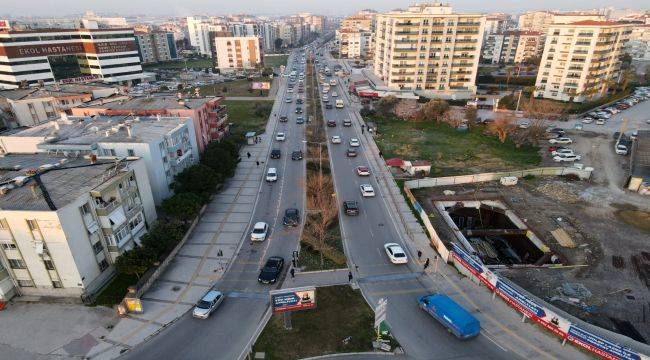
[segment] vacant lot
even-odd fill
[[[230,129],[232,134],[243,134],[249,131],[254,131],[258,133],[263,133],[264,131],[273,106],[273,102],[264,100],[254,101],[233,101],[225,100],[222,104],[227,106],[228,112],[229,122],[233,124]]]
[[[212,85],[208,85],[199,87],[201,96],[229,96],[238,97],[242,96],[249,97],[268,97],[268,91],[252,90],[251,87],[253,82],[271,82],[271,78],[263,77],[251,79],[253,80],[244,79]]]
[[[316,289],[317,308],[313,310],[291,313],[292,330],[285,330],[283,323],[283,315],[274,315],[265,328],[253,348],[254,352],[266,352],[266,359],[297,359],[336,353],[371,351],[374,334],[373,325],[374,314],[358,290],[353,290],[348,286],[335,286]],[[346,338],[350,339],[345,343]]]
[[[265,56],[264,57],[264,65],[267,67],[278,67],[282,65],[286,66],[288,58],[288,55],[281,55],[273,56],[267,55]]]
[[[525,146],[517,148],[515,144],[509,141],[501,144],[495,136],[487,136],[483,134],[484,126],[473,126],[470,132],[459,132],[454,128],[447,125],[430,122],[410,122],[392,119],[388,120],[375,118],[369,119],[377,123],[380,135],[375,139],[385,158],[399,157],[406,160],[428,160],[432,162],[432,176],[439,176],[467,174],[499,170],[520,169],[536,166],[540,161],[539,151],[537,147]]]
[[[154,64],[142,66],[146,69],[184,69],[185,67],[190,68],[205,68],[212,67],[212,58],[203,58],[201,59],[190,59],[186,61],[181,60],[177,61],[160,63],[161,64]]]

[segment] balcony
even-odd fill
[[[405,22],[401,23],[397,22],[399,23],[395,23],[395,26],[406,27],[414,26],[418,26],[421,24],[419,23]]]
[[[479,41],[476,39],[458,39],[454,42],[459,43],[476,43]]]
[[[452,63],[451,67],[471,67],[475,64],[471,63]]]
[[[393,51],[398,52],[411,52],[418,51],[418,49],[416,48],[397,48],[397,47],[393,49],[395,50]]]
[[[408,83],[412,83],[414,81],[411,79],[405,79],[407,80],[400,79],[396,79],[398,80],[392,80],[392,83],[395,83],[400,84],[400,83],[404,84]]]
[[[419,41],[417,40],[401,39],[399,40],[395,40],[394,43],[399,44],[412,43],[416,43]]]
[[[118,200],[114,200],[113,201],[101,203],[102,204],[96,204],[95,206],[97,215],[100,216],[107,216],[121,204]]]
[[[413,68],[417,65],[413,64],[395,64],[394,63],[393,68]]]
[[[415,60],[416,58],[416,56],[393,56],[393,59],[396,60]]]
[[[457,33],[455,34],[479,34],[479,31],[477,30],[460,30],[455,32]]]
[[[415,72],[392,72],[391,75],[394,76],[411,76],[415,75]]]
[[[480,26],[480,22],[460,22],[456,24],[458,25],[456,26]]]
[[[453,51],[474,51],[477,49],[474,47],[457,47],[453,49],[455,50]]]

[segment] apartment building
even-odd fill
[[[484,42],[481,57],[483,61],[495,64],[519,64],[531,58],[541,56],[543,49],[542,33],[531,31],[507,31],[499,33],[486,35]]]
[[[604,15],[593,12],[582,12],[578,11],[574,12],[561,12],[539,11],[530,11],[519,16],[518,23],[518,30],[523,31],[530,31],[539,32],[544,35],[547,33],[548,29],[551,24],[564,24],[588,20],[599,21],[605,21],[606,19]]]
[[[452,7],[436,3],[410,6],[407,11],[395,11],[377,15],[374,39],[375,45],[374,58],[374,73],[390,88],[395,89],[414,90],[422,95],[446,98],[469,98],[476,93],[475,81],[482,45],[485,16],[481,15],[452,13]]]
[[[640,61],[650,61],[650,24],[633,24],[632,31],[630,36],[630,40],[625,48],[625,52],[631,55],[632,59]]]
[[[197,163],[199,159],[199,154],[195,139],[192,135],[194,131],[191,119],[175,117],[144,117],[106,116],[84,117],[68,117],[62,113],[62,118],[57,120],[5,136],[0,136],[0,143],[5,153],[13,154],[36,153],[50,153],[85,154],[89,155],[124,158],[137,157],[142,158],[146,168],[155,204],[159,205],[165,199],[172,195],[171,185],[176,175],[188,167]]]
[[[148,226],[156,220],[156,213],[144,160],[135,158],[118,161],[112,159],[73,157],[42,154],[25,154],[21,155],[6,155],[0,158],[0,175],[3,179],[3,184],[0,188],[0,299],[6,300],[15,295],[26,295],[68,297],[84,297],[97,291],[115,274],[112,266],[119,255],[133,247],[147,231]]]
[[[219,69],[221,72],[225,72],[250,69],[254,69],[262,65],[263,58],[262,51],[260,44],[260,38],[256,36],[249,36],[241,37],[233,36],[229,33],[215,33],[213,39],[213,52],[212,56],[215,68]]]
[[[29,85],[49,84],[66,79],[99,79],[109,83],[129,84],[134,81],[139,81],[144,78],[133,30],[128,28],[92,29],[76,29],[0,30],[0,88],[11,89]]]
[[[484,35],[486,36],[490,34],[503,33],[508,30],[510,23],[510,15],[502,13],[495,13],[493,14],[488,14],[486,17]]]
[[[193,47],[202,55],[210,56],[212,53],[211,32],[216,32],[227,31],[227,25],[219,23],[217,23],[217,19],[206,17],[201,17],[191,16],[186,18],[188,33],[190,44]]]
[[[276,49],[275,45],[276,39],[280,38],[280,27],[277,23],[271,22],[266,22],[261,25],[262,34],[261,38],[263,46],[263,51],[267,52],[277,51],[281,49]]]
[[[375,13],[364,12],[346,18],[341,21],[339,29],[336,30],[336,37],[339,53],[342,58],[363,59],[371,57],[374,49],[373,42],[373,37]]]
[[[69,110],[73,116],[93,116],[97,115],[116,116],[137,116],[186,117],[192,119],[196,143],[201,154],[209,142],[221,140],[230,133],[229,128],[228,115],[226,106],[222,105],[223,97],[211,97],[179,99],[175,96],[163,95],[155,95],[150,97],[125,97],[113,99],[104,99],[87,103]]]
[[[555,100],[581,102],[597,98],[605,95],[612,83],[618,81],[621,62],[620,58],[631,33],[631,25],[614,22],[586,20],[569,24],[552,24],[549,28],[546,38],[543,54],[537,78],[535,95]]]
[[[143,64],[148,64],[175,60],[179,58],[174,38],[174,34],[170,32],[156,31],[150,31],[148,32],[136,32],[135,37],[141,62]]]
[[[99,84],[61,84],[63,85],[46,86],[39,88],[18,89],[10,90],[0,90],[0,108],[5,107],[10,110],[12,117],[11,121],[6,125],[11,128],[23,126],[35,126],[49,121],[58,118],[61,111],[66,111],[73,107],[77,106],[95,99],[108,97],[117,93],[117,88],[110,86]]]

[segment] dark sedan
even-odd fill
[[[303,158],[303,152],[301,151],[293,151],[292,154],[292,160],[302,160]]]
[[[294,208],[289,208],[284,211],[286,212],[285,213],[283,219],[283,224],[286,226],[298,226],[300,222],[300,214],[298,209]]]
[[[344,201],[343,206],[345,214],[348,215],[355,216],[359,214],[359,210],[358,203],[355,201]]]
[[[281,150],[279,149],[273,149],[270,155],[271,159],[279,159],[281,156]]]
[[[263,284],[271,284],[277,282],[277,281],[281,274],[284,266],[284,260],[282,257],[274,256],[268,259],[265,264],[263,268],[262,268],[258,277],[258,281]]]

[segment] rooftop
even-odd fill
[[[37,88],[22,89],[4,90],[0,91],[0,96],[14,101],[21,100],[34,99],[46,97],[54,97],[77,96],[88,94],[92,94],[92,91],[112,88],[112,86],[96,84],[62,84],[57,86],[50,85]]]
[[[7,155],[0,157],[0,188],[4,188],[0,195],[0,209],[7,210],[51,211],[41,191],[33,178],[27,178],[17,183],[12,180],[18,177],[25,176],[28,169],[36,169],[41,168],[41,180],[55,206],[61,208],[76,200],[80,196],[89,192],[119,174],[124,169],[125,163],[117,166],[115,160],[98,160],[96,164],[91,164],[89,160],[82,158],[66,158],[62,156],[56,156],[40,154],[31,154],[27,155]]]
[[[133,97],[111,102],[104,100],[100,100],[91,102],[78,106],[78,108],[100,108],[110,110],[152,110],[175,109],[197,109],[216,99],[220,100],[222,97],[210,97],[190,98],[179,100],[177,97],[168,95],[155,95],[150,97]]]
[[[632,156],[631,176],[640,177],[650,182],[650,130],[639,130],[637,135],[636,146]]]
[[[570,23],[570,25],[587,26],[610,26],[623,25],[627,25],[622,23],[613,21],[606,21],[588,20],[585,20],[581,21]]]

